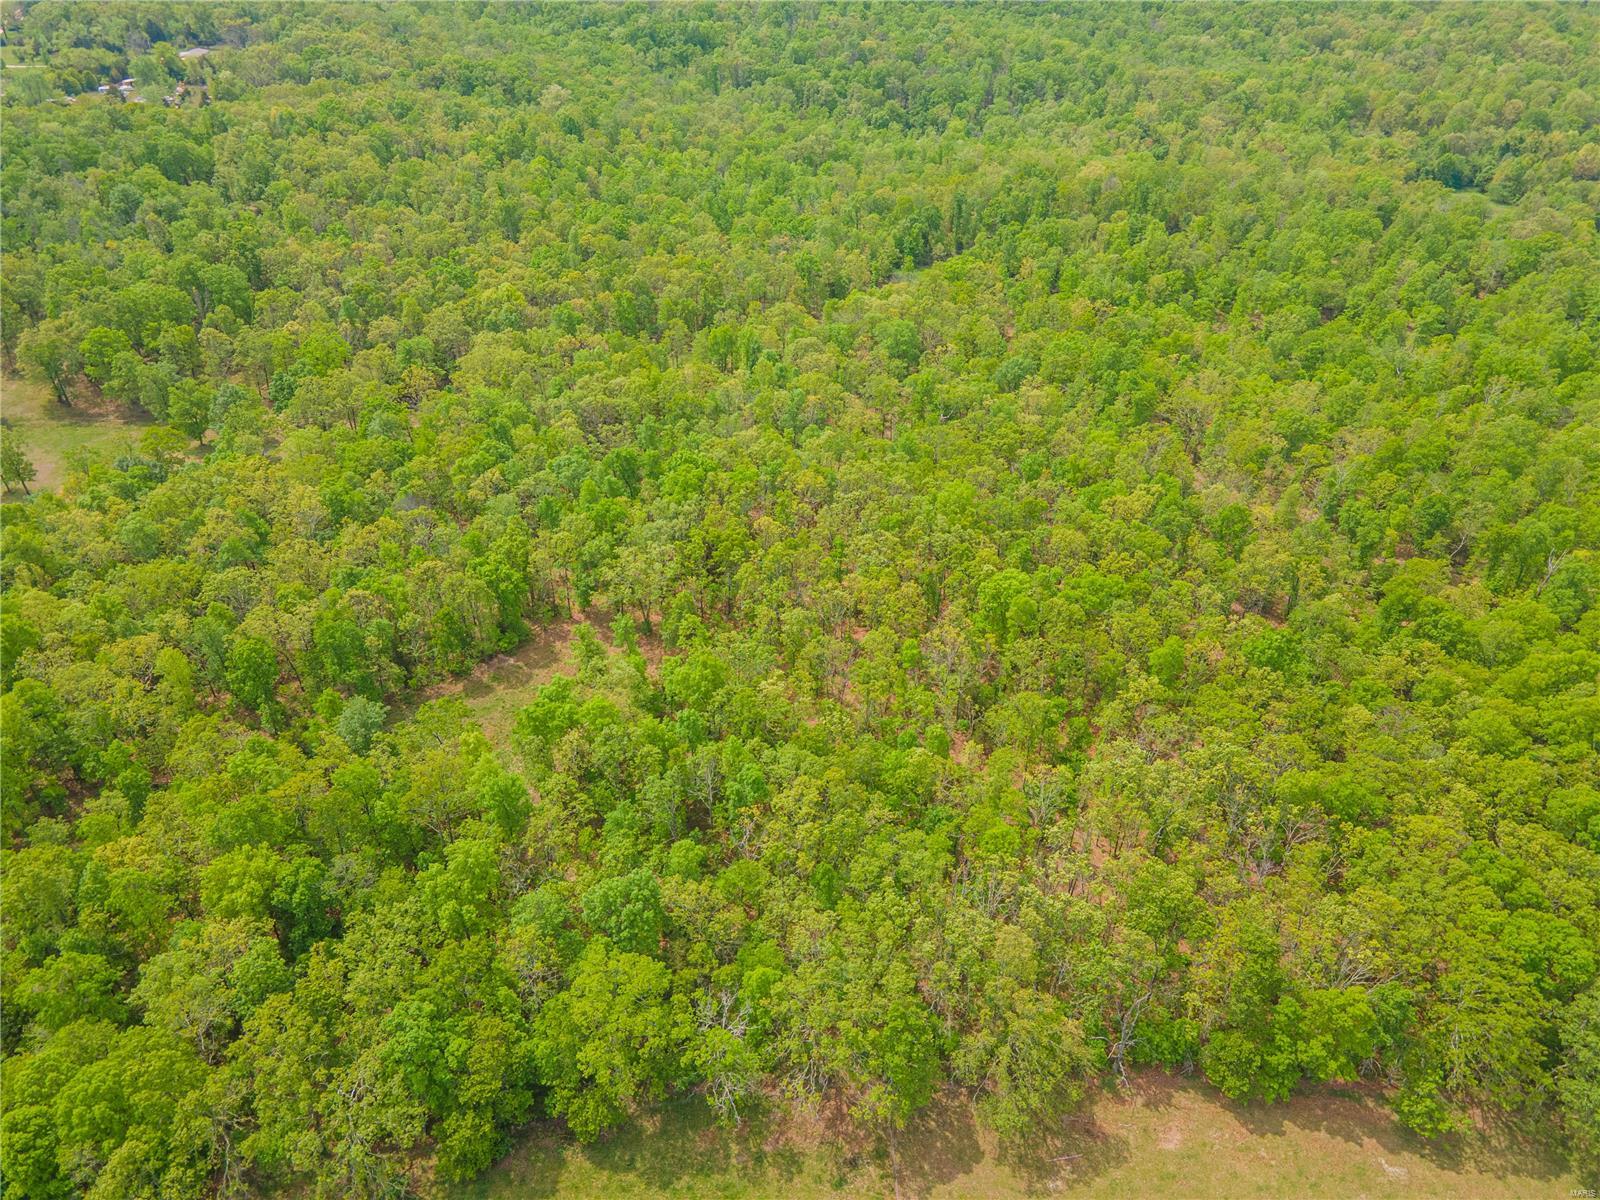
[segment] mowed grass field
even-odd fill
[[[752,1123],[739,1132],[720,1129],[697,1100],[678,1101],[588,1147],[549,1127],[537,1129],[485,1177],[469,1185],[437,1191],[446,1200],[642,1200],[656,1197],[737,1200],[855,1197],[906,1200],[1019,1200],[1024,1197],[1128,1198],[1171,1197],[1187,1200],[1438,1198],[1442,1200],[1491,1200],[1569,1196],[1577,1184],[1553,1144],[1499,1128],[1427,1142],[1400,1129],[1382,1103],[1357,1091],[1329,1091],[1270,1106],[1235,1106],[1200,1082],[1146,1075],[1125,1092],[1109,1089],[1086,1102],[1076,1114],[1022,1148],[1002,1148],[977,1126],[966,1103],[952,1095],[897,1137],[893,1148],[849,1132],[840,1112]]]
[[[44,385],[9,375],[0,377],[0,416],[24,437],[30,457],[38,472],[28,486],[34,492],[56,488],[65,476],[70,454],[80,451],[93,455],[114,455],[136,444],[151,420],[131,417],[119,411],[107,412],[62,406]],[[23,500],[24,494],[19,488],[4,497],[8,500]]]

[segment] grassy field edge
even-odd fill
[[[993,1200],[1033,1196],[1112,1197],[1434,1197],[1470,1200],[1571,1195],[1576,1186],[1554,1137],[1493,1123],[1463,1134],[1427,1141],[1401,1128],[1378,1096],[1365,1089],[1321,1089],[1272,1105],[1234,1105],[1200,1081],[1151,1073],[1137,1076],[1127,1090],[1107,1087],[1024,1146],[1001,1146],[977,1124],[964,1097],[948,1092],[890,1143],[853,1130],[841,1110],[769,1114],[736,1131],[719,1128],[701,1102],[691,1097],[668,1103],[591,1145],[579,1145],[555,1124],[536,1125],[490,1173],[468,1185],[435,1189],[444,1200],[582,1200],[637,1197],[807,1198],[831,1196]]]

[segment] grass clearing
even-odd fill
[[[135,445],[144,430],[154,424],[151,419],[132,416],[121,410],[103,411],[85,408],[68,408],[57,401],[46,386],[8,375],[0,379],[0,415],[23,436],[38,474],[28,487],[35,492],[58,487],[65,476],[70,455],[79,450],[94,456],[111,456]],[[8,501],[25,499],[20,489],[3,497]]]
[[[407,719],[425,702],[453,696],[462,699],[492,745],[503,752],[508,751],[510,735],[517,713],[530,702],[537,690],[558,674],[576,672],[573,656],[574,631],[578,623],[570,619],[554,621],[535,628],[531,637],[513,652],[497,655],[478,664],[470,673],[443,681],[423,690],[413,702],[395,708],[391,723]]]
[[[394,708],[390,724],[409,718],[424,703],[446,697],[461,698],[491,744],[506,757],[511,755],[510,737],[518,712],[531,702],[536,692],[559,674],[576,675],[579,669],[577,636],[579,627],[587,623],[613,663],[623,654],[610,631],[610,616],[597,608],[534,626],[530,637],[515,650],[486,659],[468,673],[441,682],[422,690],[412,701]],[[658,635],[640,636],[639,648],[652,667],[659,665],[662,651]]]
[[[1088,1200],[1164,1196],[1189,1200],[1275,1198],[1492,1200],[1567,1196],[1577,1183],[1554,1148],[1500,1127],[1427,1143],[1402,1129],[1376,1097],[1357,1089],[1325,1090],[1273,1106],[1235,1105],[1198,1081],[1145,1074],[1126,1092],[1107,1089],[1022,1149],[1002,1149],[974,1120],[966,1101],[950,1094],[897,1137],[894,1151],[850,1131],[842,1112],[770,1119],[734,1132],[718,1128],[699,1100],[678,1100],[590,1146],[581,1146],[554,1126],[539,1126],[489,1174],[468,1186],[439,1189],[444,1200],[631,1200],[657,1197],[809,1200],[840,1196],[910,1200],[1017,1200],[1024,1197],[1061,1196]]]

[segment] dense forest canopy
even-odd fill
[[[669,1093],[700,1093],[725,1119],[827,1096],[885,1132],[952,1087],[1008,1139],[1059,1118],[1092,1082],[1144,1067],[1199,1071],[1229,1097],[1271,1100],[1322,1081],[1376,1082],[1407,1125],[1432,1135],[1496,1110],[1539,1122],[1592,1172],[1600,1142],[1600,12],[1574,7],[187,5],[45,3],[9,12],[3,142],[3,360],[70,408],[128,405],[154,419],[134,450],[4,510],[0,659],[3,819],[4,1186],[8,1197],[384,1196],[481,1172],[531,1119],[557,1119],[589,1139]],[[440,683],[560,630],[560,666],[494,738]]]

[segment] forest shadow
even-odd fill
[[[702,1100],[689,1098],[670,1102],[586,1145],[566,1140],[566,1155],[581,1159],[599,1175],[632,1177],[656,1193],[668,1193],[695,1177],[726,1176],[777,1189],[803,1172],[806,1159],[802,1150],[773,1142],[774,1118],[762,1112],[752,1113],[736,1129],[719,1125]]]
[[[984,1160],[984,1150],[970,1105],[948,1097],[941,1097],[915,1115],[895,1137],[895,1153],[889,1167],[901,1185],[897,1190],[902,1194],[925,1196],[935,1188],[971,1173]]]
[[[897,1139],[896,1195],[925,1197],[962,1179],[969,1179],[978,1196],[992,1187],[1019,1187],[1030,1196],[1056,1192],[1063,1186],[1083,1183],[1128,1162],[1132,1151],[1127,1139],[1100,1124],[1088,1103],[1053,1127],[1034,1130],[1024,1139],[999,1141],[980,1126],[970,1101],[963,1095],[949,1094],[940,1097],[909,1122]],[[995,1178],[996,1168],[1010,1179]]]
[[[696,1098],[667,1105],[658,1114],[635,1126],[640,1144],[633,1171],[656,1191],[671,1188],[686,1178],[710,1172],[734,1176],[749,1181],[785,1182],[799,1173],[803,1160],[799,1153],[786,1147],[768,1145],[773,1118],[762,1110],[747,1114],[739,1126],[731,1128],[718,1124],[704,1101]]]
[[[1065,1186],[1079,1186],[1130,1162],[1133,1148],[1126,1137],[1106,1127],[1099,1119],[1090,1100],[1085,1100],[1076,1111],[1064,1117],[1056,1127],[1034,1131],[1025,1141],[1001,1142],[997,1159],[1015,1175],[1029,1195],[1051,1194]]]
[[[445,1188],[424,1189],[423,1194],[455,1200],[485,1200],[506,1195],[508,1187],[519,1200],[546,1200],[559,1194],[569,1148],[569,1139],[562,1128],[552,1123],[540,1121],[511,1134],[512,1148],[490,1171],[469,1182]]]

